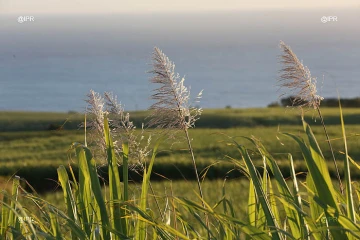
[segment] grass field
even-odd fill
[[[204,196],[208,204],[215,206],[217,202],[223,198],[223,188],[224,186],[226,197],[232,204],[235,215],[239,220],[246,221],[247,219],[247,202],[249,187],[249,180],[244,177],[241,178],[228,180],[225,182],[222,180],[206,181],[202,184],[204,192]],[[197,186],[195,181],[186,181],[182,180],[178,181],[172,181],[166,180],[159,182],[153,182],[152,184],[153,192],[149,191],[148,206],[160,206],[158,207],[153,207],[152,211],[156,220],[161,221],[161,216],[160,211],[163,213],[167,207],[167,201],[171,212],[173,211],[171,204],[174,200],[175,197],[180,198],[185,198],[192,201],[201,203],[197,193]],[[66,210],[64,203],[64,195],[60,188],[58,189],[49,191],[40,195],[41,198],[64,211]],[[129,197],[132,201],[136,201],[139,199],[141,192],[141,184],[137,183],[132,183],[129,187]],[[32,201],[25,198],[20,197],[18,201],[30,208],[29,210],[40,216],[40,210],[34,205]],[[178,211],[182,214],[182,217],[190,221],[194,224],[194,227],[199,227],[199,225],[188,211],[187,211],[177,204]],[[102,190],[103,194],[108,194],[109,189],[105,186]],[[223,212],[222,205],[217,206],[217,212]],[[155,201],[156,197],[157,204]]]
[[[0,161],[3,167],[17,167],[26,166],[47,165],[56,167],[60,164],[66,164],[68,161],[68,151],[72,142],[84,142],[84,133],[81,131],[43,131],[21,132],[12,132],[0,133]],[[276,154],[291,152],[296,160],[301,157],[295,143],[290,141],[278,131],[293,133],[302,135],[301,130],[301,126],[292,126],[286,125],[278,127],[242,127],[227,129],[210,129],[206,128],[192,129],[190,133],[193,139],[193,145],[198,158],[202,159],[206,164],[207,159],[215,160],[224,158],[225,154],[232,155],[236,155],[236,150],[225,144],[230,141],[227,136],[235,138],[238,142],[251,147],[248,141],[242,138],[242,136],[254,136],[261,140],[271,153]],[[186,161],[187,154],[183,154],[186,146],[180,134],[175,143],[165,142],[160,148],[165,151],[159,154],[158,161],[172,163],[179,162],[179,157],[182,161]],[[360,157],[360,140],[357,133],[360,132],[360,126],[352,125],[347,127],[349,148],[354,158]],[[341,136],[337,130],[338,126],[329,126],[328,130],[333,142],[334,148],[336,152],[343,151],[343,144]],[[325,151],[325,155],[329,155],[326,150],[326,143],[322,133],[322,127],[313,127],[315,134],[318,133],[319,141]]]
[[[249,184],[249,179],[245,177],[240,177],[240,178],[225,180],[220,179],[209,181],[204,181],[202,185],[205,201],[212,207],[216,206],[219,201],[224,197],[224,189],[226,199],[230,201],[234,212],[234,217],[244,222],[248,221],[248,206]],[[197,193],[197,186],[195,181],[188,181],[184,180],[174,181],[167,180],[159,182],[153,182],[152,187],[153,191],[150,191],[148,201],[148,206],[152,206],[152,211],[156,220],[161,221],[161,216],[160,212],[165,212],[168,203],[170,207],[170,211],[173,212],[171,203],[175,197],[179,198],[183,198],[200,203],[201,201]],[[40,195],[45,201],[49,202],[59,208],[60,210],[65,211],[64,198],[63,192],[58,189],[54,189]],[[129,187],[129,193],[131,201],[137,201],[141,193],[141,183],[131,183]],[[195,228],[200,224],[195,220],[191,214],[180,206],[176,204],[176,206],[181,213],[182,217],[193,223]],[[30,200],[20,199],[20,201],[28,201],[27,206],[31,206],[34,213],[39,211],[32,203]],[[223,213],[223,207],[221,203],[215,209],[216,212]],[[279,213],[283,218],[286,214],[279,204]],[[306,188],[300,183],[300,192],[306,192]],[[109,188],[105,187],[102,190],[104,195],[108,193]],[[292,181],[288,179],[287,184],[292,187]],[[275,194],[280,197],[276,187],[275,190]],[[334,179],[333,184],[338,187],[337,183]],[[272,180],[272,184],[275,186],[275,180]]]
[[[320,108],[321,97],[316,94],[317,90],[309,71],[282,40],[280,46],[284,53],[280,60],[285,66],[281,71],[281,86],[298,92],[293,102],[312,107],[317,111],[318,115],[311,111],[305,113],[283,108],[249,109],[206,109],[198,122],[201,110],[188,105],[189,93],[182,81],[178,83],[174,71],[174,65],[159,48],[154,49],[154,76],[150,81],[161,85],[151,97],[157,102],[151,106],[153,120],[146,119],[147,111],[131,113],[131,121],[114,97],[106,93],[102,96],[91,90],[88,96],[88,117],[78,113],[46,113],[2,112],[0,116],[0,239],[133,239],[271,239],[275,240],[296,239],[360,239],[359,215],[360,189],[357,179],[360,175],[360,165],[352,160],[349,155],[356,161],[360,160],[359,135],[360,109]],[[82,131],[80,125],[91,126]],[[83,118],[90,120],[82,125]],[[150,126],[156,126],[162,129],[155,129]]]
[[[240,109],[205,109],[200,119],[196,124],[196,128],[217,128],[248,127],[269,126],[288,125],[301,125],[300,113],[298,109],[282,108],[262,108]],[[34,131],[54,129],[58,128],[70,130],[79,129],[79,124],[84,121],[84,115],[79,113],[58,113],[36,112],[0,112],[0,132],[17,131]],[[345,108],[343,111],[345,123],[348,125],[358,124],[360,121],[360,108]],[[340,121],[338,108],[322,108],[322,112],[324,116],[327,125],[338,125]],[[130,112],[131,119],[137,127],[141,127],[141,123],[146,123],[146,118],[150,113],[146,111],[140,111],[136,112]],[[308,122],[316,116],[312,110],[305,113],[305,118]],[[313,122],[311,126],[320,125],[320,121]]]
[[[266,147],[279,161],[279,165],[287,169],[288,162],[284,161],[288,152],[292,153],[295,160],[297,170],[302,171],[305,167],[301,154],[295,142],[282,135],[281,132],[286,132],[303,135],[301,121],[297,111],[283,108],[264,108],[262,109],[229,109],[205,110],[195,129],[191,129],[190,133],[199,168],[202,169],[216,162],[219,163],[211,168],[215,171],[208,173],[213,177],[217,174],[222,178],[232,167],[223,163],[227,155],[235,158],[239,156],[237,149],[226,144],[231,140],[226,136],[233,137],[237,141],[250,149],[254,149],[250,142],[240,136],[250,137],[254,136],[262,141]],[[35,178],[37,182],[40,177],[56,179],[56,168],[60,165],[77,164],[72,160],[69,148],[72,142],[84,142],[84,131],[78,127],[83,115],[72,113],[33,113],[3,112],[0,115],[1,129],[7,129],[0,132],[0,175],[7,176],[28,171],[38,174],[23,173],[26,178]],[[177,172],[187,172],[191,167],[191,161],[186,149],[186,143],[180,133],[175,141],[165,141],[161,146],[161,151],[156,160],[154,171],[166,176],[167,171],[171,177],[173,170],[168,170],[175,167]],[[348,139],[348,146],[350,154],[355,160],[360,159],[360,127],[357,123],[360,117],[360,109],[344,109],[344,115]],[[323,112],[335,153],[338,160],[342,161],[344,148],[341,133],[339,129],[338,108],[324,108]],[[322,127],[309,111],[306,116],[311,124],[326,158],[330,159],[331,155],[324,136]],[[61,122],[65,123],[62,129],[54,130],[36,130],[40,126],[56,125]],[[132,113],[136,121],[145,117],[146,112]],[[360,176],[360,172],[353,170],[354,177]],[[252,158],[257,159],[257,152],[254,150]],[[192,175],[184,175],[176,178],[186,178]],[[332,172],[333,166],[330,162],[329,167]],[[75,126],[73,130],[65,129]],[[341,164],[339,161],[340,171],[342,171]],[[30,183],[34,179],[28,179]],[[150,132],[155,131],[149,128]],[[70,127],[66,126],[71,123]]]
[[[161,209],[165,209],[166,198],[171,198],[174,196],[183,197],[197,202],[201,200],[197,196],[197,187],[195,182],[182,180],[178,181],[170,181],[168,180],[164,181],[151,183],[154,193],[150,192],[151,197],[149,199],[151,206],[155,205],[154,197],[157,199]],[[225,181],[225,187],[226,195],[233,203],[234,208],[239,218],[244,218],[246,211],[247,201],[249,186],[249,180],[246,178],[239,178]],[[224,180],[215,180],[213,181],[204,181],[203,186],[205,197],[210,205],[214,205],[221,199],[223,190]],[[63,193],[60,191],[51,191],[42,195],[45,200],[60,207],[63,202]],[[141,193],[141,184],[137,183],[130,184],[130,199],[138,199]]]

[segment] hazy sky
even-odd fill
[[[107,0],[103,1],[95,0],[0,0],[0,13],[26,14],[47,13],[121,13],[125,12],[130,13],[158,12],[169,11],[187,12],[188,11],[209,11],[244,10],[297,8],[315,8],[319,9],[324,8],[340,8],[355,7],[360,9],[360,4],[359,0],[316,0],[318,1],[310,0],[297,1],[293,0],[254,0],[250,1],[246,0],[173,0]]]

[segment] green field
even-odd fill
[[[170,208],[171,214],[174,214],[172,208],[176,206],[183,218],[191,222],[193,226],[199,228],[199,224],[188,211],[176,202],[175,198],[182,198],[199,203],[200,205],[201,201],[197,192],[197,186],[195,181],[178,180],[180,181],[165,180],[160,182],[151,182],[152,191],[149,192],[148,203],[156,221],[161,221],[161,213]],[[221,213],[224,211],[222,204],[218,204],[224,196],[230,203],[235,217],[239,220],[244,222],[248,221],[248,208],[249,186],[249,179],[245,177],[238,178],[225,180],[220,179],[209,181],[203,181],[202,186],[205,201],[212,207],[218,206],[214,210]],[[63,192],[58,189],[54,189],[40,195],[41,198],[59,208],[60,210],[65,211],[64,198]],[[129,187],[129,193],[131,201],[138,201],[141,191],[141,183],[131,183]],[[24,198],[19,200],[24,204],[28,206],[32,212],[40,215],[39,209],[35,207],[32,201]],[[284,210],[279,203],[279,214],[283,217],[287,216]],[[109,188],[105,186],[102,190],[104,196],[109,194]],[[300,188],[300,192],[306,192],[306,189],[301,183]],[[286,183],[292,188],[293,182],[289,179]],[[333,183],[338,189],[338,184],[334,179]],[[276,181],[272,179],[271,183],[275,186]],[[275,194],[279,197],[277,189],[275,187]],[[206,234],[205,231],[200,234]]]
[[[224,197],[223,190],[225,190],[225,197],[231,202],[233,209],[236,218],[243,221],[247,221],[247,202],[249,187],[249,180],[244,177],[225,181],[220,179],[212,181],[207,181],[203,182],[202,186],[204,193],[204,197],[209,205],[214,206]],[[176,204],[174,198],[184,198],[199,203],[201,202],[197,194],[197,186],[195,181],[187,181],[183,180],[175,181],[166,180],[159,182],[152,182],[152,189],[154,190],[149,192],[148,205],[153,207],[152,211],[157,221],[161,221],[161,216],[160,212],[164,212],[166,208],[166,202]],[[42,199],[54,205],[64,212],[66,209],[64,203],[64,196],[62,191],[52,190],[40,195]],[[131,183],[129,191],[130,199],[137,201],[141,193],[141,183]],[[181,213],[183,218],[187,219],[193,223],[194,227],[199,227],[199,225],[189,212],[177,204],[178,211]],[[39,209],[35,206],[32,201],[25,198],[21,198],[18,200],[31,209],[32,213],[40,215]],[[219,213],[223,211],[223,207],[221,203],[216,209]],[[104,195],[109,193],[109,189],[106,187],[102,189]],[[170,211],[172,211],[172,206],[170,205]],[[280,214],[285,215],[281,211]]]
[[[262,108],[240,109],[233,109],[205,109],[200,119],[196,123],[196,128],[222,128],[245,127],[271,126],[286,125],[295,125],[300,126],[301,122],[299,109],[281,108]],[[84,121],[84,115],[79,113],[59,113],[37,112],[18,112],[4,111],[0,113],[0,132],[19,131],[34,131],[54,129],[58,128],[70,130],[74,130],[79,129],[79,124]],[[357,125],[360,121],[360,108],[344,108],[343,113],[346,125]],[[325,118],[326,125],[336,125],[340,124],[339,112],[339,108],[322,108],[322,112]],[[136,112],[130,112],[131,119],[137,127],[141,127],[141,123],[146,123],[146,118],[150,113],[146,111],[140,111]],[[320,126],[320,120],[314,121],[317,114],[313,111],[306,111],[305,118],[308,122],[312,121],[312,126],[316,125]]]
[[[248,178],[239,178],[237,179],[227,180],[225,183],[224,180],[205,181],[203,184],[204,196],[210,205],[214,205],[221,199],[223,192],[223,187],[224,185],[227,198],[233,203],[234,209],[237,215],[241,219],[245,217],[246,212],[249,183]],[[150,192],[149,205],[154,207],[156,197],[161,209],[165,209],[166,198],[170,199],[174,197],[183,197],[198,202],[201,200],[197,197],[197,187],[195,181],[188,181],[182,180],[173,182],[168,180],[152,183],[153,192]],[[49,202],[60,207],[63,207],[63,193],[51,191],[43,195],[44,199]],[[130,198],[135,199],[139,198],[141,191],[141,184],[135,183],[130,185]]]
[[[205,110],[195,129],[189,130],[198,165],[200,170],[212,164],[216,163],[207,174],[209,178],[224,178],[233,166],[227,163],[225,156],[239,157],[237,149],[227,143],[231,142],[230,137],[251,149],[255,149],[249,141],[244,138],[253,136],[261,140],[270,153],[274,155],[278,161],[279,166],[283,169],[284,175],[288,175],[287,152],[294,156],[297,172],[306,169],[300,152],[295,142],[280,133],[287,132],[302,136],[303,132],[298,111],[284,108],[262,108],[260,109],[229,109]],[[76,164],[73,157],[73,152],[68,150],[72,142],[84,142],[84,130],[78,127],[84,117],[80,114],[72,113],[64,113],[0,112],[1,129],[0,136],[0,175],[7,176],[17,174],[25,178],[34,185],[45,182],[50,182],[57,179],[56,168],[60,165]],[[153,171],[168,178],[181,179],[192,179],[192,165],[183,137],[180,133],[174,141],[165,141],[161,146],[161,151],[158,155]],[[356,160],[360,159],[360,141],[359,137],[360,129],[360,109],[344,109],[344,115],[350,156]],[[339,124],[340,120],[338,111],[335,107],[322,109],[334,150],[342,173],[342,165],[344,146]],[[324,136],[322,127],[314,112],[308,111],[305,118],[310,123],[324,153],[326,159],[330,159],[331,155]],[[147,112],[130,113],[138,127],[145,118]],[[353,168],[354,177],[360,177],[360,172]],[[257,151],[252,151],[252,157],[259,160]],[[332,163],[329,162],[330,172],[334,171]],[[155,134],[152,128],[147,131]],[[45,130],[51,127],[57,130]]]

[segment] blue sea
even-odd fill
[[[318,80],[318,92],[324,97],[337,97],[337,90],[342,98],[360,97],[360,9],[325,9],[321,10],[290,10],[190,13],[125,14],[94,15],[32,15],[33,20],[21,23],[17,21],[19,15],[0,15],[0,110],[55,111],[84,111],[86,94],[92,89],[98,92],[111,91],[116,94],[126,110],[146,110],[152,103],[150,97],[155,86],[149,82],[153,48],[157,45],[176,65],[176,72],[185,77],[185,84],[190,87],[194,98],[203,88],[203,97],[199,106],[206,108],[223,108],[227,106],[244,108],[251,107],[265,107],[270,103],[279,100],[280,91],[277,82],[280,68],[279,59],[281,52],[278,45],[280,40],[291,46],[293,50]],[[335,16],[337,21],[320,22],[322,17]]]

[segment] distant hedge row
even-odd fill
[[[289,106],[298,106],[306,103],[306,101],[294,101],[296,97],[292,96],[288,96],[290,97],[282,98],[280,101],[280,103],[276,102],[269,104],[268,107],[273,107],[280,106],[284,107]],[[360,97],[355,97],[357,98],[352,98],[346,99],[348,98],[343,98],[340,100],[341,102],[341,106],[344,108],[355,108],[360,107]],[[325,99],[321,101],[321,107],[339,107],[339,101],[337,98],[325,98]]]

